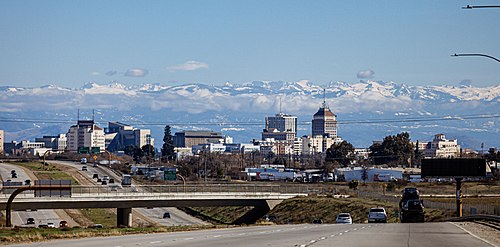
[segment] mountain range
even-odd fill
[[[435,134],[442,133],[449,139],[457,139],[462,146],[479,150],[483,147],[499,147],[500,85],[485,87],[461,86],[410,86],[403,83],[366,80],[354,83],[340,82],[331,82],[325,85],[316,85],[310,81],[305,80],[294,82],[272,81],[257,81],[239,84],[225,83],[221,85],[193,84],[176,85],[150,84],[125,85],[118,82],[102,83],[89,82],[78,88],[69,88],[53,85],[38,87],[0,86],[0,129],[5,129],[5,141],[26,139],[31,140],[38,136],[65,133],[76,121],[80,111],[80,119],[91,119],[95,108],[94,117],[101,127],[106,127],[108,121],[118,121],[140,128],[150,128],[158,147],[163,137],[163,127],[168,124],[176,131],[195,129],[210,129],[234,137],[236,142],[246,142],[260,138],[260,133],[265,126],[265,117],[281,112],[298,116],[300,136],[310,134],[312,117],[324,101],[337,116],[339,123],[338,132],[340,136],[357,147],[369,147],[374,140],[381,140],[386,136],[408,131],[412,140],[431,141]]]

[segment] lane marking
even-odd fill
[[[213,238],[217,238],[222,236],[221,235],[214,235]]]
[[[154,241],[150,242],[150,244],[157,244],[163,242],[161,241]]]
[[[476,238],[492,246],[496,247],[497,246],[492,243],[472,233],[461,226],[457,224],[456,224],[453,222],[447,222],[454,225],[464,231]]]
[[[184,240],[191,240],[196,239],[194,237],[190,237],[188,238],[184,238]]]

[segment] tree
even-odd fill
[[[163,146],[162,144],[161,152],[161,156],[166,158],[168,160],[173,160],[175,156],[174,146],[173,137],[171,133],[171,129],[169,125],[166,125],[164,129]]]
[[[154,146],[150,145],[151,144],[147,144],[143,146],[142,146],[141,150],[142,152],[142,156],[146,156],[148,160],[152,158],[154,158],[155,155]]]
[[[354,149],[353,145],[346,141],[342,141],[342,142],[337,144],[333,144],[328,150],[327,148],[325,161],[327,162],[331,162],[336,161],[342,165],[344,167],[349,165],[353,159]]]
[[[376,164],[387,164],[391,166],[397,166],[399,165],[408,166],[411,159],[413,155],[413,145],[410,141],[409,135],[407,132],[403,132],[394,136],[386,136],[381,144],[379,143],[374,143],[370,148],[371,152],[371,156]]]

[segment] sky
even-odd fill
[[[218,85],[228,82],[239,83],[262,80],[275,81],[290,81],[309,80],[319,85],[334,81],[356,82],[367,79],[398,82],[410,85],[458,85],[464,82],[480,88],[500,84],[500,63],[481,57],[450,57],[455,53],[483,53],[500,58],[500,9],[461,9],[467,5],[500,5],[499,1],[489,0],[476,1],[444,0],[401,1],[393,0],[342,1],[318,0],[313,1],[275,0],[182,0],[134,1],[120,0],[50,1],[0,0],[0,86],[38,87],[49,84],[77,88],[88,82],[104,83],[114,81],[126,84],[155,83],[178,85],[188,83],[198,83]]]

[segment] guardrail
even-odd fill
[[[449,218],[448,221],[458,222],[465,221],[484,220],[499,222],[500,222],[500,216],[492,215],[478,214],[476,215],[472,215],[460,217],[457,217]]]

